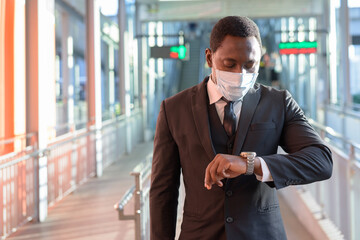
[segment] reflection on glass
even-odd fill
[[[85,17],[79,13],[85,12],[85,0],[78,0],[82,2],[76,5],[77,9],[66,2],[56,2],[55,9],[56,52],[56,57],[55,61],[56,67],[56,124],[57,136],[67,132],[71,129],[77,129],[86,127],[87,117],[86,88],[87,77],[86,76],[85,49],[86,45],[86,32]]]

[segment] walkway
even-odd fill
[[[13,240],[118,240],[134,240],[134,235],[133,231],[134,227],[133,221],[118,221],[117,213],[113,208],[114,203],[118,201],[128,188],[133,185],[134,179],[128,174],[134,167],[152,151],[153,143],[149,142],[140,144],[134,148],[133,152],[129,155],[124,156],[105,170],[103,176],[99,178],[92,178],[70,195],[49,210],[49,214],[45,222],[41,223],[29,223],[9,238]],[[312,239],[306,231],[296,219],[294,215],[280,198],[282,212],[287,233],[289,240]],[[130,211],[134,209],[130,206],[126,209]]]

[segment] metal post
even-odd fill
[[[355,149],[354,145],[351,144],[350,147],[349,157],[350,165],[349,181],[350,185],[349,189],[350,197],[350,211],[353,212],[354,209],[356,209],[355,204],[356,206],[356,200],[355,202],[356,196],[356,189],[354,185],[358,183],[354,183],[354,178],[355,172],[354,165],[353,165],[356,158],[355,157]],[[350,231],[350,239],[355,239],[356,233],[355,235],[356,229],[355,223],[356,221],[356,214],[350,212],[350,227],[349,225]]]
[[[61,49],[62,47],[61,56],[61,60],[62,64],[61,65],[62,81],[63,103],[62,116],[63,120],[62,118],[61,124],[70,122],[69,121],[69,108],[70,110],[69,103],[69,96],[70,74],[70,70],[68,66],[68,50],[69,22],[69,17],[67,12],[63,11],[62,10],[61,17],[61,22],[62,26],[61,31],[62,31],[61,38]]]
[[[135,212],[135,239],[137,240],[141,240],[141,234],[142,236],[141,229],[141,194],[140,177],[140,173],[138,172],[131,174],[135,176],[135,184],[136,188],[135,193],[135,204],[134,208]]]
[[[37,155],[38,156],[34,156],[34,169],[33,167],[34,173],[34,193],[35,217],[35,221],[39,222],[40,220],[39,201],[39,156]],[[34,145],[34,151],[38,151],[38,147],[37,140],[36,143]],[[38,139],[38,138],[39,137],[35,138]]]
[[[119,48],[118,52],[119,56],[118,67],[119,76],[118,74],[119,80],[119,95],[120,99],[119,99],[121,106],[121,113],[124,114],[127,112],[126,98],[125,79],[125,69],[124,56],[125,58],[124,49],[124,45],[126,26],[126,17],[125,0],[118,0],[118,15],[119,37]]]

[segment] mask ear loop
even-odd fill
[[[217,80],[213,75],[211,72],[210,77],[211,81],[215,84],[217,84]]]

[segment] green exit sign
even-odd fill
[[[185,59],[187,50],[185,46],[183,45],[179,45],[181,46],[174,46],[170,47],[170,58],[172,58]]]
[[[176,46],[167,46],[157,47],[159,46],[151,47],[150,50],[150,58],[165,58],[178,59],[183,60],[187,58],[188,52],[188,47],[183,45],[180,45]]]

